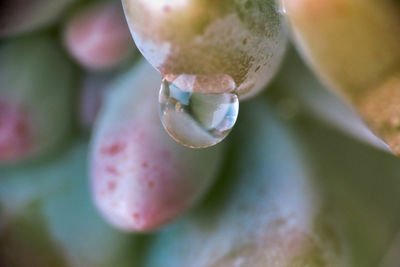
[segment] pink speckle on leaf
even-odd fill
[[[117,186],[117,185],[115,181],[112,181],[108,182],[108,187],[109,191],[114,192]]]
[[[106,171],[111,174],[115,176],[118,176],[119,174],[118,170],[114,167],[112,166],[108,166],[107,168],[106,166]]]
[[[101,151],[102,151],[103,154],[108,154],[106,155],[114,156],[119,153],[123,151],[124,151],[125,147],[126,147],[125,144],[117,143],[111,144],[113,145],[103,147]]]
[[[25,156],[31,151],[33,139],[30,119],[28,113],[16,104],[10,103],[0,100],[0,161],[11,161],[16,160]]]

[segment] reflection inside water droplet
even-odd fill
[[[198,93],[180,89],[173,83],[163,80],[160,91],[159,98],[160,117],[164,127],[171,137],[183,145],[193,148],[203,148],[215,145],[220,142],[229,134],[236,122],[239,110],[239,101],[237,95],[232,93],[210,94]]]

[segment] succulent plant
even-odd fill
[[[136,44],[151,65],[142,60],[131,61],[128,54],[135,48],[117,1],[83,1],[65,13],[51,8],[58,6],[68,7],[67,1],[40,1],[5,3],[10,17],[0,19],[17,28],[0,28],[0,130],[0,266],[153,267],[278,267],[333,266],[356,267],[399,266],[400,228],[400,165],[397,157],[387,152],[387,146],[367,129],[352,107],[362,114],[371,127],[397,152],[397,114],[399,5],[393,0],[376,1],[312,0],[281,0],[280,5],[271,0],[222,0],[208,1],[186,0],[124,0],[123,5]],[[186,144],[197,148],[215,144],[227,137],[223,143],[207,149],[190,149],[175,143],[162,128],[170,132],[178,129],[189,138]],[[286,46],[287,33],[282,22],[283,15],[287,17],[299,54]],[[86,41],[97,35],[101,38],[91,47],[96,53],[85,51]],[[326,85],[339,89],[351,105],[327,89]],[[236,128],[232,129],[238,115],[238,100],[252,98],[242,104]],[[47,32],[33,32],[47,25],[55,26]],[[17,27],[17,18],[25,18],[23,27]],[[275,76],[286,50],[286,56],[279,74]],[[305,66],[300,57],[306,58],[312,70]],[[50,23],[36,23],[39,18]],[[82,66],[74,67],[73,59]]]

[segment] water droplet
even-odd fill
[[[203,148],[212,146],[220,142],[229,134],[236,122],[239,110],[239,101],[237,95],[231,92],[229,93],[209,94],[193,92],[190,87],[188,91],[180,88],[175,83],[171,83],[164,79],[162,83],[159,96],[160,112],[160,116],[164,127],[171,137],[179,143],[192,148]]]
[[[285,7],[285,3],[284,1],[286,0],[280,0],[279,3],[279,8],[278,12],[282,15],[286,15],[287,14],[286,5]]]

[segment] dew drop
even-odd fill
[[[280,0],[279,3],[279,8],[278,13],[280,13],[282,15],[286,15],[287,13],[287,12],[284,0]]]
[[[164,127],[170,136],[176,141],[187,147],[196,148],[205,148],[215,145],[220,142],[229,134],[236,122],[239,110],[239,101],[237,95],[231,92],[230,93],[210,94],[192,92],[192,90],[184,90],[164,79],[161,86],[159,97],[159,108],[161,120]]]

